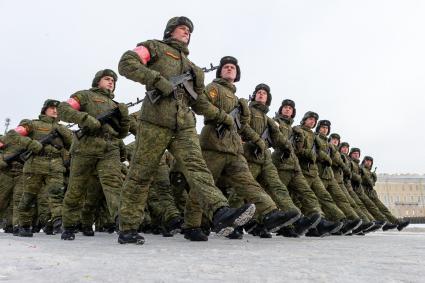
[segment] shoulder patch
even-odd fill
[[[210,89],[208,93],[208,95],[213,102],[217,99],[218,93],[216,89],[216,87],[215,89],[214,87]]]

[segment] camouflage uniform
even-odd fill
[[[272,160],[278,171],[279,177],[283,184],[287,186],[294,201],[299,203],[303,214],[308,215],[318,212],[324,216],[324,214],[321,209],[319,201],[307,182],[301,171],[298,159],[292,147],[289,154],[288,154],[278,148],[272,153]],[[274,119],[279,125],[280,131],[284,136],[288,140],[292,138],[292,129],[291,125],[293,122],[293,118],[289,118],[276,114]]]
[[[315,135],[311,129],[305,126],[301,125],[293,128],[295,147],[294,145],[295,153],[297,154],[300,166],[307,183],[316,195],[325,214],[327,219],[334,221],[340,221],[345,219],[345,215],[334,202],[331,196],[324,186],[319,176],[318,169],[316,162],[316,157],[317,155],[315,151],[316,146],[315,143]],[[307,112],[302,121],[301,124],[311,115],[315,114],[318,117],[316,113],[311,112]]]
[[[348,219],[353,220],[358,219],[359,217],[350,204],[346,196],[343,191],[338,184],[334,177],[333,171],[331,167],[332,163],[331,155],[337,150],[329,144],[325,135],[318,133],[318,128],[316,131],[316,136],[315,140],[316,146],[317,161],[318,173],[326,190],[330,193],[334,201],[340,209],[345,215]],[[319,123],[318,127],[319,129],[320,125]]]
[[[192,197],[198,199],[206,210],[211,220],[215,210],[228,205],[227,200],[214,184],[214,180],[203,159],[195,126],[195,116],[191,110],[219,123],[223,122],[227,114],[210,104],[203,93],[204,86],[203,81],[204,76],[202,70],[196,66],[187,58],[188,52],[187,45],[168,37],[164,41],[150,40],[139,44],[138,46],[149,53],[149,61],[144,64],[138,53],[134,51],[128,51],[124,53],[119,62],[119,70],[120,74],[131,80],[146,85],[147,90],[156,90],[162,93],[161,98],[154,104],[147,97],[143,102],[140,118],[137,130],[136,147],[122,191],[120,209],[120,231],[131,231],[138,228],[144,213],[144,207],[146,203],[150,186],[163,154],[167,148],[177,160],[182,163],[185,170],[185,175],[191,187],[190,193]],[[185,88],[178,87],[174,91],[169,80],[172,76],[179,75],[191,70],[195,73],[196,78],[193,82],[193,87],[198,96],[196,100],[189,95]]]
[[[123,180],[121,171],[120,152],[121,139],[127,136],[130,122],[126,105],[121,103],[117,104],[113,99],[114,95],[112,91],[97,87],[100,80],[106,76],[113,77],[116,82],[117,76],[112,70],[106,69],[96,73],[91,89],[75,92],[67,102],[63,102],[58,106],[61,119],[68,122],[78,123],[84,134],[80,139],[75,134],[70,152],[72,157],[71,161],[69,183],[67,191],[65,195],[63,207],[63,221],[66,234],[61,234],[65,238],[73,240],[72,231],[79,221],[82,202],[87,190],[86,182],[95,175],[97,175],[107,202],[109,213],[114,219],[118,216],[119,197]],[[119,115],[112,117],[109,122],[101,125],[95,117],[115,108],[119,108]]]
[[[374,187],[377,179],[375,173],[371,172],[370,168],[369,168],[365,166],[364,165],[362,161],[361,170],[362,182],[362,186],[364,189],[366,194],[369,198],[376,206],[380,211],[387,219],[390,223],[395,224],[399,224],[400,222],[389,210],[382,202],[379,198],[376,191],[375,191],[373,187]],[[369,157],[364,157],[367,158]]]
[[[64,175],[65,169],[63,164],[62,153],[63,148],[70,148],[72,140],[72,132],[64,126],[58,123],[58,119],[41,114],[38,120],[22,120],[19,126],[24,128],[32,140],[40,140],[53,131],[58,131],[58,136],[48,144],[44,145],[42,150],[39,153],[35,152],[25,163],[23,170],[25,177],[23,194],[19,206],[19,218],[20,226],[25,227],[31,226],[32,222],[32,217],[31,208],[35,205],[38,193],[39,195],[45,187],[47,191],[49,200],[49,207],[51,212],[52,222],[54,222],[61,218],[62,212],[62,205],[64,190]]]

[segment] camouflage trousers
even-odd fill
[[[344,184],[343,181],[342,182],[338,182],[338,184],[341,190],[344,194],[351,207],[356,213],[358,216],[363,222],[364,223],[370,222],[371,221],[368,217],[357,204],[353,198],[352,198]]]
[[[125,231],[138,228],[143,217],[150,186],[153,181],[153,178],[158,169],[160,160],[166,149],[168,149],[177,161],[181,164],[184,169],[184,174],[191,189],[189,193],[190,197],[197,200],[205,210],[210,220],[217,209],[224,206],[228,206],[227,200],[220,191],[214,184],[214,180],[203,159],[198,136],[194,127],[180,130],[173,130],[155,125],[145,121],[139,121],[138,132],[135,151],[131,161],[129,171],[126,177],[121,195],[120,208],[120,230]]]
[[[375,219],[370,213],[363,202],[362,202],[357,194],[356,194],[351,185],[351,184],[350,180],[349,182],[343,182],[343,184],[348,193],[354,201],[363,214],[369,221],[374,221]]]
[[[7,226],[14,226],[19,225],[19,217],[18,208],[20,200],[22,196],[23,188],[23,183],[24,177],[23,177],[22,169],[19,171],[9,170],[5,170],[0,172],[0,218],[5,218]]]
[[[366,194],[364,191],[363,187],[360,185],[356,187],[353,187],[353,189],[361,201],[362,201],[369,212],[373,217],[375,220],[384,221],[388,221],[388,220],[385,216],[375,204]]]
[[[279,170],[278,173],[280,179],[284,185],[286,185],[295,203],[299,205],[299,207],[304,215],[310,215],[314,213],[319,213],[323,216],[325,216],[320,206],[318,199],[312,190],[309,186],[305,178],[302,173],[294,170]]]
[[[394,224],[398,224],[400,222],[399,221],[390,211],[382,202],[379,198],[376,192],[373,188],[369,188],[371,189],[365,189],[366,193],[369,198],[376,206],[380,211],[386,217],[388,221]]]
[[[62,206],[64,186],[64,178],[62,172],[53,172],[48,174],[24,173],[24,187],[22,197],[19,204],[19,224],[22,226],[31,226],[33,222],[33,210],[37,205],[37,199],[39,210],[43,211],[50,210],[51,218],[54,219],[61,218],[62,212]],[[48,205],[45,204],[46,195],[47,193]],[[46,222],[42,218],[40,222]]]
[[[203,150],[202,153],[216,183],[222,182],[228,187],[232,189],[236,195],[236,197],[248,202],[256,204],[256,218],[261,223],[264,215],[278,208],[275,203],[254,178],[249,169],[248,163],[242,154],[237,155],[207,150]],[[202,205],[195,199],[191,198],[190,193],[186,204],[185,219],[185,224],[189,227],[200,227],[202,220]]]
[[[322,181],[318,175],[312,176],[309,174],[304,174],[305,179],[307,182],[307,184],[315,194],[325,215],[328,220],[335,221],[340,221],[346,218],[345,214],[341,210],[335,203],[332,197],[325,187]]]
[[[68,188],[63,203],[63,211],[62,215],[64,228],[70,228],[75,227],[80,222],[82,205],[87,191],[93,189],[86,185],[96,174],[100,183],[110,214],[114,220],[118,213],[119,197],[122,184],[122,176],[119,149],[105,153],[103,157],[76,155],[72,155]]]

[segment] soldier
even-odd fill
[[[331,151],[332,166],[331,167],[335,178],[341,190],[344,194],[350,205],[361,219],[362,223],[358,228],[353,230],[353,233],[358,234],[362,233],[374,226],[373,217],[368,217],[369,214],[367,210],[363,211],[352,197],[353,193],[357,197],[354,192],[350,195],[349,190],[352,190],[351,186],[347,188],[344,183],[344,173],[347,175],[351,174],[350,169],[345,163],[341,154],[338,149],[341,137],[338,133],[333,133],[329,136],[328,140]]]
[[[252,217],[256,206],[248,204],[239,209],[229,208],[227,200],[215,185],[212,177],[202,157],[199,141],[195,127],[195,118],[192,110],[199,114],[204,115],[206,119],[233,126],[233,119],[224,111],[220,110],[208,102],[203,92],[204,88],[204,75],[202,70],[190,61],[187,57],[189,53],[188,46],[193,28],[193,24],[187,17],[174,17],[168,21],[164,34],[164,41],[149,40],[139,44],[134,50],[125,52],[119,61],[119,71],[121,75],[136,82],[146,85],[147,90],[154,90],[159,97],[158,101],[146,98],[143,102],[141,114],[139,118],[135,150],[123,188],[120,206],[120,228],[119,243],[133,243],[144,244],[144,238],[136,232],[144,213],[143,207],[137,208],[140,203],[146,204],[150,185],[164,151],[168,148],[177,161],[182,162],[187,180],[191,187],[190,193],[194,199],[198,199],[207,211],[209,219],[213,221],[215,231],[226,236],[233,231],[233,226],[239,226],[244,224]],[[170,80],[173,76],[181,75],[189,71],[194,79],[185,81],[183,86],[174,86]]]
[[[31,157],[26,161],[23,170],[25,177],[23,194],[19,206],[19,236],[26,237],[32,237],[33,235],[31,226],[32,222],[32,216],[31,209],[35,204],[37,200],[37,196],[43,192],[43,188],[47,191],[51,216],[50,223],[45,225],[53,227],[53,233],[57,233],[61,232],[62,220],[62,203],[64,195],[64,175],[65,169],[62,157],[62,150],[70,148],[72,141],[72,131],[59,123],[57,108],[60,102],[56,100],[49,99],[45,101],[38,119],[34,120],[22,120],[19,125],[15,130],[19,134],[25,138],[30,137],[38,147],[33,149]],[[48,135],[56,133],[50,140],[43,144],[38,141],[44,138]]]
[[[409,225],[411,223],[408,221],[401,221],[394,216],[389,210],[381,201],[378,196],[376,191],[374,189],[375,184],[377,180],[376,172],[370,172],[373,165],[373,158],[369,156],[365,156],[361,164],[362,174],[362,186],[364,187],[365,191],[369,198],[378,208],[386,217],[390,221],[382,227],[384,231],[396,228],[400,231]]]
[[[361,220],[350,204],[334,177],[333,171],[331,167],[332,165],[332,160],[331,155],[334,154],[331,150],[336,150],[328,143],[327,136],[330,131],[331,124],[329,120],[322,120],[317,122],[316,131],[316,140],[315,138],[316,146],[317,160],[318,172],[324,186],[331,195],[337,205],[346,216],[350,220],[354,223],[357,223],[352,230],[358,228],[361,224]],[[350,233],[350,230],[341,229],[342,234]]]
[[[287,186],[292,197],[295,201],[300,203],[300,208],[305,215],[310,215],[315,213],[319,213],[324,217],[325,215],[321,209],[319,201],[320,201],[308,184],[301,170],[298,159],[291,144],[291,150],[288,152],[282,150],[278,148],[272,153],[272,160],[278,171],[279,177],[283,184]],[[295,102],[289,99],[283,100],[279,109],[274,119],[279,125],[279,130],[286,139],[293,141],[294,137],[293,135],[292,124],[296,114]],[[325,234],[339,226],[339,222],[333,222],[323,219],[318,224],[319,228],[317,228]],[[298,237],[302,231],[288,227],[285,229],[279,231],[284,237]]]
[[[122,182],[120,155],[120,143],[122,138],[126,137],[129,129],[129,118],[127,105],[123,103],[118,103],[113,100],[117,76],[115,72],[109,69],[97,71],[93,80],[91,89],[79,91],[72,95],[68,101],[60,103],[59,108],[60,117],[65,121],[79,124],[82,133],[81,137],[74,136],[72,147],[70,153],[72,157],[70,171],[69,183],[63,204],[63,219],[64,231],[60,239],[67,240],[75,240],[75,228],[79,222],[82,203],[87,189],[86,183],[93,175],[97,175],[107,202],[110,215],[116,220],[118,212],[119,198]],[[119,114],[109,119],[108,123],[101,124],[95,117],[117,107]]]
[[[269,85],[264,84],[260,84],[255,87],[249,106],[251,114],[250,119],[250,126],[256,132],[259,137],[263,138],[266,144],[266,149],[263,155],[256,154],[257,150],[257,146],[251,142],[244,142],[244,155],[248,162],[250,170],[253,176],[273,199],[281,211],[294,210],[298,210],[290,196],[287,187],[281,182],[276,168],[272,161],[269,147],[273,147],[276,151],[281,152],[286,155],[290,155],[293,150],[291,145],[286,137],[281,133],[277,124],[270,118],[266,114],[268,113],[272,98]],[[294,228],[298,235],[302,235],[310,229],[316,227],[321,219],[321,210],[316,199],[316,208],[312,208],[308,206],[309,210],[304,210],[306,216],[302,217],[294,223]],[[311,194],[315,194],[310,190]]]
[[[222,127],[215,120],[205,119],[205,125],[202,130],[200,140],[203,155],[216,183],[221,181],[233,189],[239,197],[249,202],[255,203],[257,210],[257,220],[268,232],[274,232],[285,226],[290,225],[300,217],[299,210],[295,206],[290,207],[291,200],[285,204],[285,211],[279,211],[275,203],[252,176],[247,162],[243,154],[241,135],[245,142],[250,142],[258,148],[259,155],[264,156],[266,147],[264,142],[258,134],[249,126],[250,112],[247,101],[236,96],[236,88],[234,83],[239,81],[241,72],[237,59],[231,56],[226,56],[221,59],[216,74],[216,79],[205,88],[209,100],[223,111],[228,113],[240,108],[240,113],[234,115],[240,120],[240,128],[230,127]],[[189,197],[186,208],[185,223],[188,227],[200,229],[202,207],[197,201]],[[188,236],[191,240],[197,238]],[[186,212],[191,210],[191,214]]]

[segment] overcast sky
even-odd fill
[[[11,127],[15,127],[22,118],[36,118],[45,99],[50,98],[64,100],[76,91],[89,88],[95,72],[104,68],[116,69],[119,59],[123,52],[148,39],[161,39],[166,22],[170,17],[184,15],[190,18],[195,26],[190,45],[190,59],[200,66],[217,63],[223,55],[232,55],[238,58],[242,72],[241,80],[237,85],[239,97],[248,97],[259,82],[270,84],[273,99],[270,115],[274,114],[283,99],[288,98],[295,100],[297,108],[296,125],[308,109],[319,113],[321,119],[332,121],[332,132],[338,132],[350,145],[362,148],[362,154],[373,155],[379,173],[425,173],[424,128],[421,115],[425,109],[425,1],[294,1],[84,1],[24,1],[0,0],[0,79],[1,83],[0,132],[4,131],[4,118],[12,118]],[[144,87],[120,76],[116,91],[116,99],[125,102],[144,96]],[[207,75],[206,84],[213,79],[213,75]],[[197,121],[200,130],[202,118]]]

